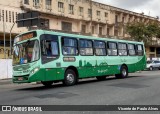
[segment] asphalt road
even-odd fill
[[[129,74],[129,77],[125,79],[115,79],[115,77],[111,76],[112,77],[107,77],[106,80],[102,81],[97,81],[96,78],[79,80],[81,81],[76,85],[70,87],[66,87],[61,84],[62,83],[56,84],[55,83],[52,87],[48,88],[47,88],[40,84],[6,84],[0,85],[0,105],[160,105],[160,71],[156,70],[154,71],[145,71],[132,74]]]

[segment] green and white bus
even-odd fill
[[[14,41],[13,54],[13,83],[24,83],[37,82],[41,81],[44,86],[49,86],[56,82],[62,81],[66,85],[70,86],[75,84],[80,79],[86,78],[95,77],[99,80],[103,80],[110,75],[114,75],[118,78],[124,78],[128,76],[128,73],[132,73],[138,71],[146,69],[146,59],[145,50],[143,42],[138,42],[105,38],[103,38],[88,36],[64,33],[52,31],[40,30],[36,30],[34,31],[30,31],[26,33],[21,34],[16,37]]]

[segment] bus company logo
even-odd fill
[[[11,108],[11,106],[2,106],[2,111],[12,111]]]

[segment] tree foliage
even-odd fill
[[[160,38],[160,27],[158,22],[150,23],[146,24],[142,22],[136,22],[132,23],[128,23],[126,27],[126,30],[129,35],[135,40],[138,41],[142,41],[146,43],[148,43],[152,41],[152,38],[157,37],[155,38]]]

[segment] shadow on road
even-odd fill
[[[39,85],[38,88],[36,84],[36,87],[23,88],[21,89],[16,89],[16,91],[40,91],[52,89],[61,88],[75,87],[76,85],[74,86],[66,86],[61,83],[59,83],[55,84],[51,85],[53,86],[47,87],[44,86],[40,84],[37,84],[40,85],[40,87]],[[96,83],[107,81],[118,80],[116,81],[121,80],[126,80],[132,78],[136,78],[145,77],[143,76],[130,76],[124,79],[118,79],[114,77],[110,76],[112,77],[109,77],[104,80],[100,81],[95,78],[83,79],[82,80],[80,79],[78,83],[77,86],[83,85],[87,84],[86,85],[91,83],[95,84]]]

